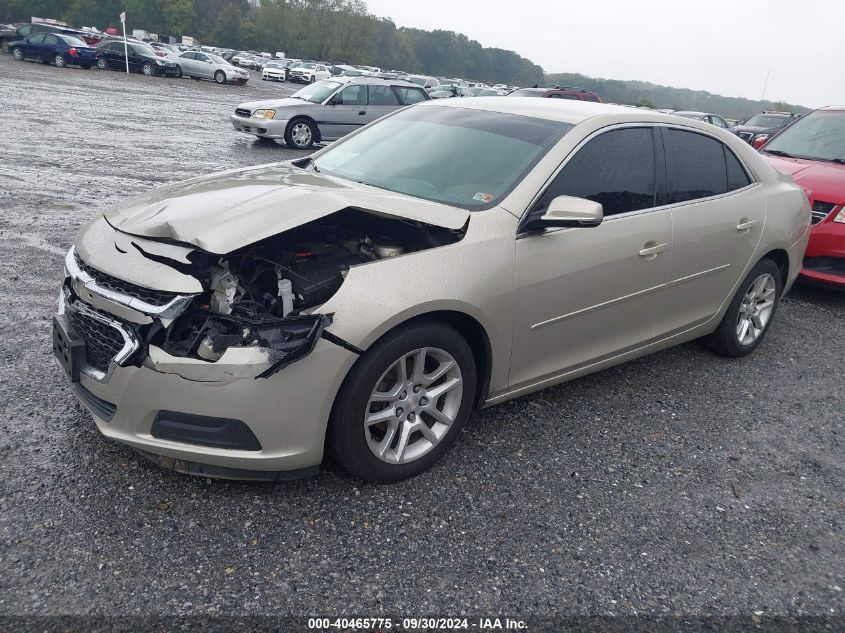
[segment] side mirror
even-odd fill
[[[568,196],[558,196],[552,200],[545,212],[542,216],[529,220],[524,229],[532,232],[547,228],[582,228],[595,227],[601,224],[603,220],[603,209],[601,204],[587,199]]]

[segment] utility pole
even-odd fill
[[[768,82],[770,74],[770,70],[768,70],[766,76],[766,78],[764,84],[763,91],[761,96],[761,100],[764,100]]]

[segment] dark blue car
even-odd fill
[[[49,63],[53,63],[60,68],[69,65],[77,65],[89,70],[97,62],[94,49],[83,40],[74,35],[55,33],[40,33],[9,43],[9,49],[16,60],[34,59]]]

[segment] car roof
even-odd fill
[[[413,107],[454,107],[512,114],[568,123],[576,125],[591,118],[614,115],[625,115],[632,120],[652,122],[678,123],[678,117],[653,111],[601,103],[576,100],[534,99],[507,99],[497,96],[467,98],[465,99],[437,99],[424,102]]]
[[[697,111],[676,111],[672,114],[679,115],[686,115],[707,116],[712,114],[712,113]],[[718,116],[720,115],[715,115]]]
[[[356,76],[352,77],[344,76],[339,76],[324,80],[345,84],[389,85],[392,86],[411,87],[421,89],[422,87],[417,84],[399,79],[384,79],[371,76]]]

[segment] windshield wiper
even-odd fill
[[[786,152],[779,150],[775,150],[763,149],[766,153],[782,157],[791,158],[795,158],[794,156]]]

